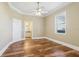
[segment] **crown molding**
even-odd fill
[[[41,17],[45,17],[50,15],[54,13],[55,11],[68,5],[73,2],[64,2],[64,3],[60,5],[60,6],[55,8],[55,9],[50,11],[46,14],[43,16],[38,16]],[[17,8],[13,6],[9,1],[8,4],[12,10],[13,10],[23,15],[34,16],[36,15],[27,14],[23,12]]]

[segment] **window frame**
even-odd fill
[[[62,11],[62,12],[56,14],[55,17],[55,34],[66,35],[67,31],[66,33],[67,28],[66,30],[67,26],[66,28],[66,21],[67,23],[66,18],[66,11]],[[64,26],[65,24],[64,30],[65,28],[65,33],[58,33],[57,30],[57,22],[56,21],[58,16],[64,16],[65,17],[64,21],[65,19],[65,23]]]

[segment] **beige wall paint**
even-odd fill
[[[22,20],[23,25],[23,29],[22,34],[23,35],[22,38],[24,37],[24,21],[28,22],[32,22],[33,24],[33,37],[41,37],[45,34],[43,34],[44,32],[43,28],[44,30],[44,23],[43,25],[44,19],[40,17],[27,16],[20,14],[17,12],[13,10],[9,7],[7,3],[0,3],[0,50],[2,50],[6,45],[12,41],[12,19],[15,18],[21,20]]]
[[[48,16],[44,18],[39,17],[29,16],[22,15],[12,10],[11,11],[11,7],[10,9],[9,6],[5,3],[0,3],[0,15],[1,13],[0,18],[0,50],[6,45],[10,42],[12,41],[12,18],[17,18],[21,20],[22,20],[24,26],[24,21],[28,22],[32,22],[33,24],[33,37],[44,37],[45,36],[56,39],[57,40],[63,41],[71,44],[79,46],[79,42],[78,44],[79,40],[79,25],[78,27],[79,23],[77,22],[79,22],[78,18],[79,20],[79,3],[73,3],[67,6],[66,7],[59,10],[58,10],[51,15]],[[54,23],[55,22],[54,17],[57,13],[62,12],[62,11],[66,11],[66,15],[67,27],[67,34],[65,35],[59,35],[55,34],[54,29],[55,28]],[[24,30],[24,27],[23,28]],[[24,32],[23,33],[24,35]]]
[[[44,36],[44,19],[41,17],[29,16],[22,15],[17,13],[14,12],[16,11],[12,11],[12,18],[19,18],[17,19],[22,20],[23,26],[23,32],[22,30],[23,36],[21,37],[24,37],[24,22],[31,22],[32,24],[32,36],[35,37],[40,37]]]
[[[40,37],[44,36],[44,19],[41,17],[31,16],[20,14],[14,10],[12,8],[11,12],[12,18],[17,18],[21,20],[22,20],[23,24],[23,38],[24,36],[24,22],[32,22],[32,36],[35,37]]]
[[[59,10],[58,10],[52,14],[46,17],[45,20],[45,30],[46,28],[45,32],[45,36],[58,40],[69,43],[73,45],[79,46],[79,25],[78,27],[79,23],[79,3],[71,3],[71,4]],[[66,11],[66,23],[67,21],[66,25],[67,23],[66,27],[67,27],[66,31],[67,31],[66,35],[63,35],[55,34],[55,29],[54,31],[55,27],[55,18],[54,20],[55,15],[63,11]]]
[[[40,17],[29,16],[21,15],[16,13],[14,14],[13,14],[12,18],[17,18],[21,20],[22,20],[23,24],[23,31],[24,29],[24,22],[32,22],[32,36],[35,37],[40,37],[44,36],[44,19]],[[23,34],[24,36],[24,31]]]
[[[32,27],[33,25],[32,30],[33,28],[32,35],[34,37],[40,37],[44,36],[44,29],[43,31],[44,27],[44,22],[43,24],[44,20],[42,17],[38,17],[25,15],[20,14],[14,10],[12,8],[11,12],[12,18],[17,18],[21,20],[22,20],[23,26],[23,36],[21,37],[24,37],[24,22],[32,22]]]
[[[28,16],[24,16],[25,19],[23,20],[27,22],[32,22],[32,36],[35,37],[44,37],[44,19],[40,17]]]

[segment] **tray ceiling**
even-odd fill
[[[11,8],[16,11],[22,14],[27,15],[35,16],[34,10],[38,7],[37,6],[36,2],[10,2],[8,3]],[[52,13],[58,9],[63,7],[69,4],[68,2],[40,2],[40,6],[42,9],[42,10],[47,12],[48,13],[43,13],[42,17],[43,16],[46,16]]]

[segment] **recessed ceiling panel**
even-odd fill
[[[18,11],[19,11],[23,14],[27,15],[31,15],[34,16],[34,11],[37,7],[37,3],[35,2],[9,2],[9,5],[12,5],[9,7],[13,7]],[[68,3],[64,2],[66,3],[62,2],[42,2],[38,3],[40,4],[40,9],[41,7],[43,11],[47,11],[47,13],[42,16],[45,16],[50,13],[51,10],[52,12],[60,7],[64,6],[62,5],[67,5],[69,3],[67,2]]]

